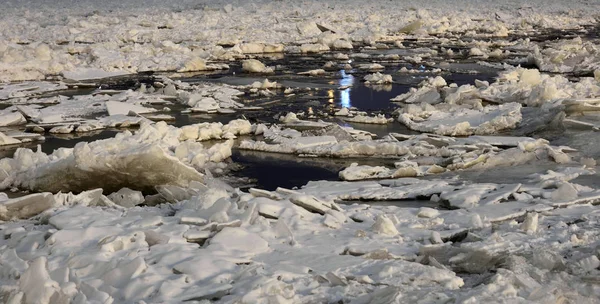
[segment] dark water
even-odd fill
[[[41,145],[43,153],[51,154],[55,150],[59,148],[73,148],[77,143],[82,142],[88,142],[115,137],[116,134],[121,131],[115,130],[101,130],[103,131],[88,133],[80,136],[74,135],[69,134],[65,136],[55,135],[46,135],[46,141]]]
[[[322,163],[288,157],[281,155],[269,153],[260,153],[248,151],[242,151],[235,149],[231,158],[233,161],[242,165],[244,168],[234,174],[250,178],[256,181],[255,187],[267,190],[274,190],[278,187],[289,188],[299,187],[307,183],[312,180],[338,180],[338,172],[343,169],[343,165],[337,165],[333,164],[325,165]]]

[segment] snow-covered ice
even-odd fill
[[[71,149],[62,148],[49,155],[39,151],[23,148],[17,150],[13,158],[5,158],[0,161],[3,172],[2,188],[16,187],[29,190],[57,192],[81,191],[99,188],[115,191],[125,187],[143,190],[162,185],[188,186],[190,181],[203,181],[203,174],[197,170],[203,170],[208,163],[217,163],[231,156],[232,141],[228,141],[206,148],[196,140],[204,140],[212,138],[230,138],[240,134],[250,133],[250,124],[239,121],[234,121],[227,125],[198,125],[192,136],[187,129],[180,129],[170,126],[163,122],[152,124],[146,123],[134,134],[128,131],[121,133],[117,137],[88,143],[81,142]]]
[[[312,301],[357,298],[367,301],[385,294],[428,302],[433,293],[436,298],[485,299],[527,301],[565,297],[577,301],[593,301],[596,296],[594,283],[588,279],[597,274],[598,260],[594,247],[600,233],[594,226],[599,214],[589,203],[556,209],[544,198],[536,199],[543,191],[533,195],[533,201],[512,198],[511,193],[535,193],[535,187],[486,184],[450,185],[442,181],[412,181],[403,184],[387,184],[392,189],[414,193],[420,187],[420,195],[439,195],[444,200],[459,201],[488,193],[489,206],[469,207],[470,212],[424,208],[382,207],[357,204],[340,206],[332,201],[336,189],[343,191],[345,183],[313,183],[297,191],[282,189],[272,193],[240,194],[215,186],[198,190],[198,194],[173,205],[174,209],[160,207],[100,208],[111,204],[111,197],[102,196],[101,192],[85,192],[78,196],[40,194],[44,201],[31,196],[3,201],[4,214],[14,218],[43,212],[47,224],[34,229],[33,223],[5,222],[3,226],[3,272],[4,298],[52,302],[55,298],[175,302],[194,299],[217,299],[221,302],[254,302],[273,297],[295,301]],[[489,279],[480,282],[478,287],[465,288],[465,274],[483,273],[494,270]],[[366,194],[369,188],[383,190],[382,184],[370,182],[352,189]],[[15,213],[13,206],[34,203],[26,213]],[[550,283],[555,293],[540,294],[539,287]],[[521,225],[515,222],[521,215],[527,215]],[[505,228],[496,232],[492,224]],[[34,292],[30,286],[44,286]],[[556,256],[557,249],[568,254]],[[453,199],[443,193],[453,193]]]
[[[600,298],[600,189],[597,184],[597,120],[600,109],[600,59],[596,33],[600,3],[584,0],[515,2],[426,0],[416,4],[403,1],[220,1],[54,1],[28,0],[0,3],[0,144],[3,153],[0,169],[0,253],[0,302],[7,303],[504,303],[597,303]],[[339,180],[314,181],[292,188],[231,187],[230,171],[245,166],[236,153],[252,151],[260,155],[274,152],[334,167]],[[60,134],[85,133],[118,127],[124,129],[113,137],[81,142],[46,153]],[[357,106],[365,91],[377,98],[384,95],[398,108],[363,109]],[[46,136],[51,142],[33,149],[23,147]],[[350,75],[365,82],[347,83]],[[278,180],[297,178],[285,172]]]

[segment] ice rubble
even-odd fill
[[[113,1],[102,5],[53,5],[30,0],[34,4],[22,6],[9,5],[3,10],[2,37],[0,44],[0,81],[34,80],[63,75],[67,78],[86,79],[110,75],[151,71],[202,71],[228,68],[221,62],[239,59],[247,59],[249,55],[274,52],[303,53],[328,51],[332,49],[351,49],[356,45],[374,45],[380,42],[401,42],[405,37],[450,36],[459,34],[471,37],[503,37],[513,34],[528,34],[545,29],[577,28],[595,23],[593,12],[597,11],[598,4],[579,0],[567,7],[562,3],[548,4],[544,1],[524,9],[502,6],[492,1],[473,3],[466,9],[459,3],[441,3],[429,0],[416,9],[405,3],[373,2],[367,11],[359,7],[338,2],[330,3],[307,1],[301,4],[286,1],[283,5],[291,9],[283,11],[270,2],[225,4],[218,1],[209,3],[201,10],[190,2],[165,5],[175,10],[142,7]],[[573,14],[564,14],[567,9],[573,10]],[[128,10],[112,9],[114,5]],[[91,6],[95,13],[87,14]],[[225,11],[222,6],[233,8]]]
[[[398,120],[413,130],[452,136],[478,134],[483,135],[517,127],[522,120],[521,105],[538,107],[536,116],[549,121],[556,118],[556,108],[559,112],[563,109],[568,115],[578,115],[587,111],[597,111],[597,98],[600,94],[600,85],[592,78],[583,78],[578,82],[572,82],[560,75],[554,76],[543,74],[534,69],[526,69],[518,67],[502,72],[494,84],[476,80],[475,85],[448,85],[441,77],[431,78],[421,84],[419,88],[412,88],[409,92],[395,97],[391,101],[403,103],[403,107],[399,112]],[[484,102],[499,104],[497,105],[484,105]]]
[[[16,105],[3,110],[0,114],[0,125],[7,125],[20,124],[29,121],[27,128],[39,131],[45,129],[51,133],[62,134],[75,132],[80,133],[114,127],[126,127],[137,126],[149,120],[140,115],[156,112],[156,106],[179,102],[190,107],[188,111],[213,113],[242,108],[245,106],[236,100],[243,92],[226,85],[205,84],[189,85],[163,77],[152,86],[148,87],[142,84],[138,90],[128,90],[117,93],[100,91],[91,95],[77,95],[70,97],[60,95],[42,98],[35,97],[35,88],[29,91],[32,95],[20,94],[11,94],[12,98],[6,101]],[[89,117],[101,115],[106,112],[108,116],[93,119]],[[159,120],[162,116],[146,115]]]
[[[392,76],[390,75],[384,74],[377,72],[378,73],[371,74],[364,77],[365,83],[370,84],[388,84],[393,82]]]
[[[374,140],[370,137],[364,137],[351,129],[343,129],[331,130],[332,126],[322,127],[323,131],[302,132],[292,129],[283,129],[277,126],[263,128],[264,141],[245,139],[239,144],[239,149],[290,154],[307,157],[311,156],[344,158],[367,157],[389,158],[398,160],[396,169],[389,169],[383,166],[351,166],[340,172],[340,178],[348,180],[380,178],[412,177],[442,173],[448,171],[468,169],[482,169],[523,164],[538,160],[550,160],[560,164],[573,163],[568,153],[574,150],[567,147],[550,146],[546,140],[520,137],[473,136],[465,138],[458,138],[428,134],[412,135],[391,134],[385,138]]]
[[[386,124],[391,122],[394,120],[391,118],[386,118],[385,114],[381,114],[369,115],[367,112],[357,111],[353,109],[351,110],[348,108],[343,108],[333,114],[337,116],[345,121],[357,123],[376,124]]]
[[[595,41],[584,41],[580,36],[571,40],[562,40],[545,45],[541,50],[537,45],[533,50],[533,54],[530,55],[530,59],[537,65],[540,70],[550,72],[567,73],[571,72],[580,73],[592,73],[600,68],[600,49]]]
[[[536,139],[525,137],[480,136],[461,138],[421,134],[414,136],[395,134],[391,135],[405,143],[411,152],[405,155],[395,155],[401,160],[394,163],[394,168],[379,166],[361,165],[355,163],[339,172],[340,178],[344,180],[386,179],[404,177],[415,177],[438,174],[456,170],[481,170],[504,166],[514,166],[542,160],[550,160],[560,164],[575,164],[569,152],[574,151],[570,148],[562,146],[558,147],[548,145],[548,141],[541,139]]]
[[[408,106],[405,110],[406,112],[400,114],[397,120],[409,128],[416,131],[433,133],[441,135],[460,136],[473,135],[471,134],[483,135],[494,134],[506,129],[514,129],[521,120],[521,105],[516,103],[510,103],[497,106],[487,106],[482,109],[474,109],[470,106],[462,106],[442,104],[431,106],[427,104],[420,106]]]
[[[176,96],[177,101],[189,107],[191,112],[197,112],[214,113],[226,109],[239,109],[245,107],[241,102],[237,101],[237,97],[245,93],[241,91],[226,85],[201,84],[188,87],[178,87],[172,83],[166,86],[172,91],[172,95]],[[268,80],[265,80],[264,84],[269,84]]]
[[[0,186],[4,189],[15,187],[28,190],[56,192],[82,191],[100,187],[108,191],[115,191],[125,187],[142,190],[151,189],[155,186],[164,184],[186,186],[192,181],[202,181],[204,175],[198,171],[203,170],[209,163],[218,163],[231,156],[232,140],[216,144],[209,148],[203,146],[198,140],[219,139],[223,138],[232,139],[237,135],[250,133],[252,128],[247,121],[235,120],[226,125],[218,123],[209,123],[187,126],[181,129],[169,126],[163,122],[152,124],[146,123],[134,134],[128,131],[119,134],[114,138],[85,143],[79,143],[72,149],[61,148],[48,155],[39,151],[21,148],[16,151],[14,157],[0,160],[0,166],[3,172]]]
[[[0,84],[0,100],[4,101],[9,99],[20,98],[35,96],[56,91],[67,89],[67,87],[64,83],[58,82],[40,82],[27,82],[4,84]]]
[[[372,141],[368,140],[354,141],[349,141],[348,137],[352,138],[352,134],[345,131],[340,134],[308,136],[303,136],[302,133],[293,129],[281,129],[277,126],[273,126],[264,130],[264,136],[267,141],[244,140],[240,143],[240,149],[293,154],[302,155],[310,155],[331,157],[384,156],[394,156],[403,155],[409,153],[409,145],[388,141]]]
[[[600,235],[597,225],[600,215],[594,206],[600,199],[598,190],[568,182],[586,169],[573,169],[534,176],[530,183],[512,185],[490,184],[467,184],[438,180],[399,179],[376,182],[312,182],[299,190],[279,189],[272,191],[252,189],[247,194],[217,183],[179,188],[182,196],[179,202],[153,207],[120,207],[96,189],[78,194],[35,194],[21,198],[0,200],[0,215],[9,221],[0,224],[2,299],[54,304],[58,301],[137,301],[174,303],[190,300],[210,299],[220,303],[266,303],[272,300],[298,302],[348,301],[369,304],[373,299],[429,303],[442,299],[468,301],[540,302],[564,299],[577,302],[595,301],[598,290],[593,278],[599,274],[597,247]],[[454,210],[411,207],[335,203],[342,199],[407,199],[437,196],[443,202],[459,208]],[[576,189],[570,198],[551,195],[565,185]],[[18,211],[15,206],[29,206]]]
[[[206,149],[198,140],[230,139],[240,134],[264,133],[265,141],[243,141],[242,148],[312,156],[353,157],[357,156],[404,157],[390,175],[386,168],[356,166],[345,172],[356,179],[414,176],[464,168],[482,168],[548,158],[560,163],[570,163],[569,148],[549,146],[546,141],[523,138],[483,137],[455,138],[431,135],[406,136],[395,134],[375,141],[366,133],[321,122],[305,122],[290,114],[281,120],[288,127],[322,128],[304,132],[276,127],[254,126],[245,121],[197,124],[179,129],[115,114],[96,121],[84,121],[81,110],[70,112],[68,102],[60,104],[47,110],[21,104],[19,110],[33,122],[60,132],[94,129],[113,124],[142,123],[141,131],[58,151],[51,155],[20,149],[15,158],[2,160],[3,187],[42,187],[55,177],[64,188],[47,190],[79,191],[103,186],[113,194],[104,197],[100,188],[76,194],[34,194],[20,198],[0,197],[0,268],[0,300],[12,303],[156,302],[213,301],[224,303],[312,303],[553,302],[593,303],[597,300],[599,271],[598,190],[569,181],[581,172],[550,172],[524,184],[465,184],[450,180],[423,180],[409,179],[360,182],[312,182],[298,190],[265,191],[252,188],[248,194],[211,181],[198,172],[212,162],[219,162],[231,153],[231,140]],[[35,13],[47,3],[25,13],[17,7],[1,11],[0,80],[42,79],[46,77],[85,78],[145,71],[193,71],[226,68],[221,62],[249,58],[247,54],[274,52],[304,53],[343,49],[429,35],[504,36],[538,29],[571,27],[593,22],[594,2],[569,2],[570,13],[563,13],[564,4],[545,1],[534,8],[508,8],[493,1],[482,1],[458,13],[456,3],[422,3],[423,8],[409,10],[405,3],[372,2],[367,13],[363,6],[336,2],[283,3],[291,9],[281,10],[282,3],[258,2],[226,4],[207,3],[206,7],[173,11],[140,8],[135,15],[124,10],[102,13],[112,5],[105,1],[103,9],[89,14],[89,6],[74,4],[56,15]],[[543,75],[531,70],[517,69],[502,74],[496,83],[476,82],[476,86],[450,86],[436,78],[396,100],[404,103],[414,128],[426,128],[438,134],[481,134],[515,126],[519,122],[520,104],[545,107],[564,106],[571,115],[597,109],[598,85],[592,77],[573,83],[560,76]],[[188,105],[191,111],[212,113],[244,107],[235,98],[241,91],[223,87],[192,87],[168,81],[148,91],[158,91],[154,100],[169,99]],[[400,200],[426,198],[455,210],[357,204],[341,205],[339,200]],[[437,128],[427,122],[447,109],[470,116],[469,126]],[[12,93],[4,89],[0,93],[10,104],[54,89],[27,84]],[[140,113],[141,103],[119,100],[121,114]],[[576,64],[575,71],[589,69],[590,61],[577,56],[557,64]],[[124,187],[143,188],[145,183],[160,194],[151,197]],[[536,54],[541,66],[553,54],[550,48]],[[104,96],[100,97],[92,114],[106,111]],[[387,118],[356,115],[348,119],[382,121]],[[146,156],[151,160],[140,169],[134,166]],[[593,46],[585,45],[586,52],[593,54]],[[360,69],[379,69],[374,64]],[[483,106],[486,101],[500,106]]]

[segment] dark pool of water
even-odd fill
[[[335,165],[323,166],[322,162],[312,162],[309,160],[295,159],[271,153],[262,153],[234,150],[231,159],[235,162],[241,164],[243,167],[236,175],[250,178],[256,180],[255,187],[268,190],[274,190],[278,187],[289,188],[300,187],[312,180],[338,180],[338,173],[344,166]]]

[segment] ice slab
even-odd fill
[[[0,127],[10,126],[21,125],[26,123],[27,122],[24,116],[19,112],[12,112],[14,113],[10,113],[0,114]]]
[[[15,98],[20,98],[34,96],[39,95],[45,93],[67,89],[67,87],[64,83],[58,82],[59,83],[49,82],[24,82],[20,83],[16,83],[0,85],[0,100],[5,100]]]
[[[516,103],[510,103],[497,106],[487,106],[482,109],[471,109],[467,107],[457,106],[444,107],[440,106],[433,108],[420,109],[413,107],[406,112],[399,115],[398,120],[409,128],[416,131],[433,133],[442,135],[461,136],[476,134],[481,135],[493,134],[502,130],[515,128],[521,120],[521,105]]]
[[[21,141],[13,137],[5,135],[4,133],[0,132],[0,146],[7,145],[16,145],[21,143]]]
[[[108,101],[105,103],[109,115],[127,115],[131,113],[137,114],[141,114],[155,112],[156,109],[146,107],[138,105],[114,101]]]
[[[3,220],[22,219],[26,219],[54,206],[55,202],[54,196],[50,193],[36,193],[17,198],[1,201],[0,202],[0,218]]]
[[[111,139],[97,141],[90,143],[80,143],[73,149],[60,149],[50,156],[40,152],[34,152],[28,149],[19,149],[13,159],[2,159],[2,166],[11,172],[3,181],[4,188],[10,185],[32,190],[56,192],[82,191],[101,187],[107,190],[116,191],[125,187],[133,189],[146,189],[163,184],[186,185],[191,181],[202,181],[202,174],[195,169],[185,164],[168,150],[169,145],[179,145],[178,130],[163,123],[156,125],[144,125],[137,134],[126,133]],[[200,150],[196,153],[212,153],[206,161],[220,161],[229,155],[222,151]],[[200,167],[203,163],[194,163]],[[227,145],[220,148],[232,147]]]
[[[69,71],[63,71],[62,74],[66,79],[76,81],[93,80],[111,77],[127,75],[130,72],[122,71],[107,71],[102,69],[92,68],[82,68],[84,67]]]
[[[562,40],[551,43],[542,48],[536,47],[530,56],[532,60],[542,71],[566,73],[571,72],[592,72],[600,68],[600,50],[595,42],[585,40],[580,37],[569,40]]]

